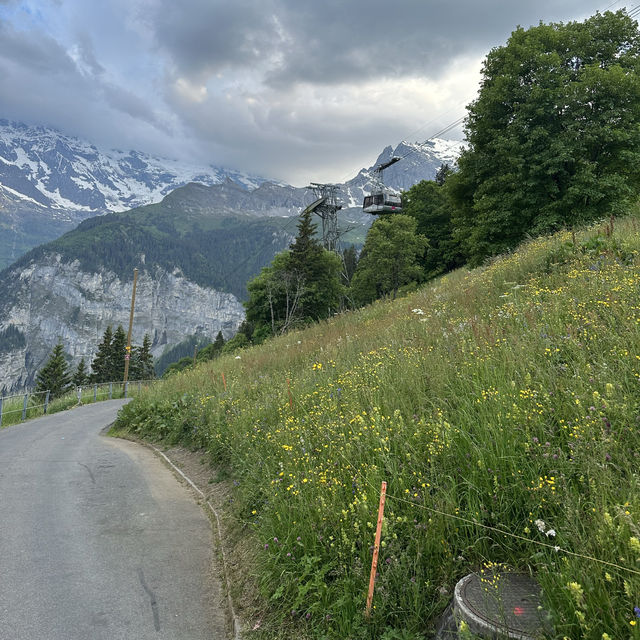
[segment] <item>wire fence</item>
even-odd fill
[[[135,397],[157,380],[121,381],[89,384],[72,388],[60,397],[53,398],[50,391],[25,391],[24,393],[5,396],[0,396],[0,428],[79,405],[112,399]]]

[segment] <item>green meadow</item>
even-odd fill
[[[459,269],[398,300],[384,301],[182,372],[149,388],[122,410],[117,427],[151,440],[203,450],[219,479],[228,478],[234,486],[229,512],[248,549],[246,580],[255,584],[263,604],[260,627],[250,635],[267,638],[426,638],[451,598],[456,581],[470,572],[501,568],[529,572],[541,583],[555,638],[640,638],[640,323],[640,217],[633,215],[584,229],[535,239],[475,270]],[[372,617],[364,617],[381,481],[389,483]]]

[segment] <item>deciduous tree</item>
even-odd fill
[[[458,205],[454,225],[472,263],[478,263],[486,256],[512,248],[528,234],[538,234],[619,213],[640,193],[640,86],[639,66],[640,38],[636,22],[622,11],[599,13],[583,22],[544,24],[514,31],[506,45],[493,49],[485,60],[479,97],[471,104],[466,126],[469,147],[460,157],[452,191]]]

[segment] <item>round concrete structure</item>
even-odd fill
[[[455,617],[458,622],[464,621],[472,633],[488,638],[506,638],[520,640],[537,640],[549,632],[547,613],[542,609],[539,584],[528,575],[513,573],[499,573],[477,574],[473,573],[460,580],[455,587],[453,607]]]

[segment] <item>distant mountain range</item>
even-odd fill
[[[73,365],[82,357],[90,361],[106,325],[126,324],[133,267],[140,269],[133,342],[140,343],[145,332],[151,334],[155,357],[192,336],[211,340],[221,330],[228,339],[243,319],[242,299],[246,296],[246,282],[293,240],[297,214],[314,199],[309,190],[217,168],[188,166],[137,152],[101,152],[91,145],[51,130],[0,121],[0,264],[13,263],[0,273],[0,393],[30,386],[52,347],[60,338]],[[373,167],[395,154],[404,159],[385,172],[385,183],[398,192],[423,179],[431,179],[442,162],[454,163],[461,143],[436,140],[385,148],[371,168],[363,170],[340,187],[341,223],[352,228],[348,240],[361,242],[373,218],[361,210],[362,197],[375,185]],[[38,247],[43,238],[54,240]],[[79,227],[58,237],[79,222]]]
[[[86,218],[110,212],[123,211],[160,200],[176,188],[192,182],[208,185],[231,181],[244,191],[257,188],[264,180],[255,176],[217,167],[191,164],[154,156],[139,151],[101,150],[90,143],[64,134],[51,128],[35,127],[0,119],[0,269],[8,265],[33,246],[54,239]]]

